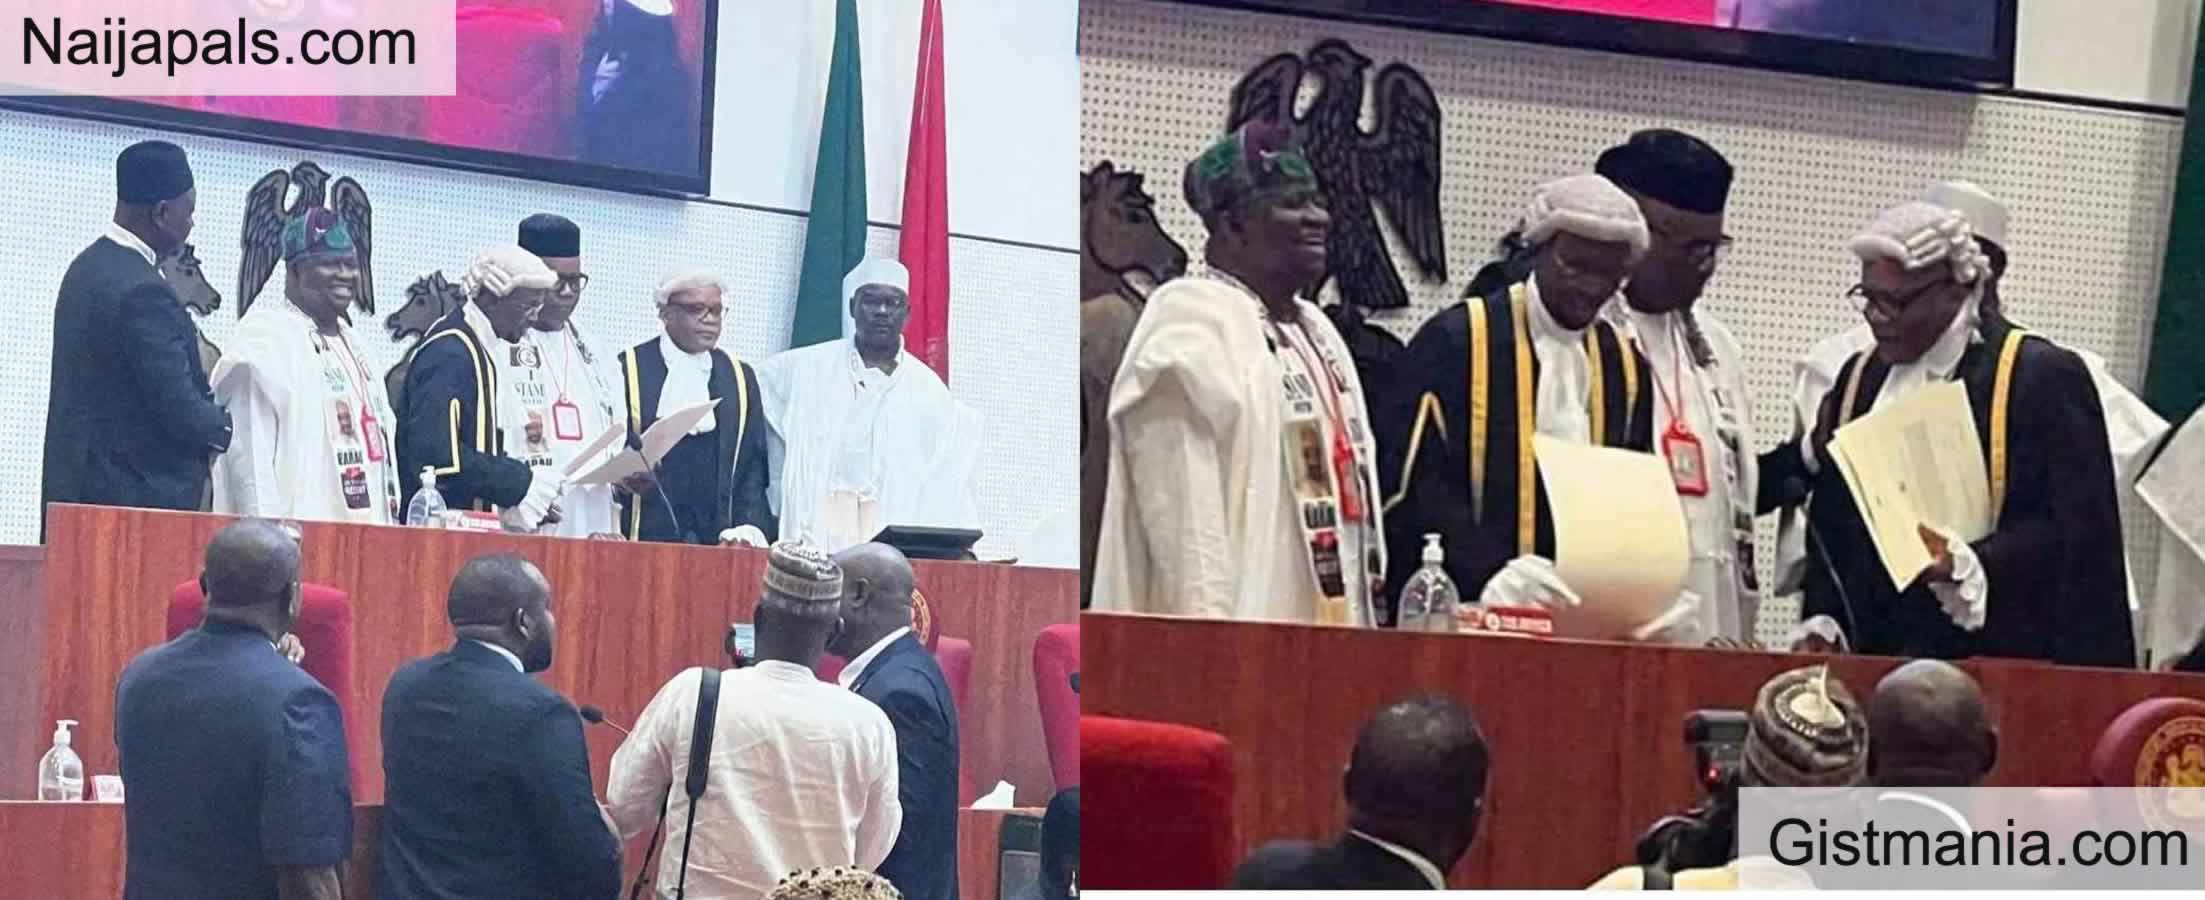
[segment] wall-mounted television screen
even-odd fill
[[[709,193],[713,56],[718,0],[460,0],[457,10],[454,97],[150,97],[146,98],[10,97],[5,105],[218,136],[311,147],[330,146],[380,157],[627,191],[682,194]],[[341,0],[304,0],[327,5]]]
[[[1908,84],[1989,88],[2011,86],[2017,0],[1177,0],[1184,3],[1291,14],[1659,56],[1748,65],[1789,71]]]

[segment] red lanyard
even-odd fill
[[[1668,432],[1672,434],[1691,435],[1692,431],[1686,415],[1688,398],[1687,389],[1682,376],[1684,360],[1688,350],[1672,328],[1665,329],[1673,349],[1673,380],[1676,396],[1672,399],[1668,390],[1664,390],[1658,379],[1654,379],[1657,391],[1670,415],[1671,421]]]

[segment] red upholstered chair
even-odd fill
[[[1079,719],[1081,764],[1101,790],[1083,792],[1081,886],[1102,890],[1206,890],[1226,887],[1234,866],[1233,766],[1231,744],[1219,734],[1177,725],[1090,716]]]
[[[1080,640],[1078,624],[1059,624],[1045,627],[1037,638],[1033,652],[1033,668],[1042,725],[1056,789],[1061,790],[1080,785],[1080,697],[1072,689],[1069,678],[1080,671]]]
[[[357,789],[361,766],[359,721],[364,712],[352,708],[354,649],[352,621],[347,595],[337,588],[311,583],[303,585],[301,609],[293,631],[306,653],[300,666],[333,694],[344,718],[352,782]],[[165,635],[170,640],[198,626],[204,617],[205,600],[197,579],[178,584],[167,607]]]
[[[566,150],[569,142],[561,128],[576,73],[562,66],[564,26],[558,18],[542,10],[511,6],[468,5],[457,10],[455,38],[457,53],[454,96],[426,98],[428,137],[433,141],[461,146],[556,155]]]
[[[2195,786],[2187,779],[2205,776],[2205,700],[2178,697],[2164,697],[2145,700],[2129,708],[2114,720],[2100,737],[2090,757],[2093,782],[2102,787],[2142,787]]]

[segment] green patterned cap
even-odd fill
[[[349,227],[339,215],[327,208],[314,208],[292,217],[286,222],[282,234],[283,259],[288,263],[330,257],[357,256],[357,250]]]
[[[1205,218],[1261,195],[1319,188],[1314,170],[1295,142],[1291,128],[1274,122],[1250,122],[1213,144],[1187,166],[1183,185],[1185,197],[1196,212]]]

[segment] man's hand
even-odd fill
[[[620,534],[607,532],[590,533],[585,539],[595,541],[623,541],[627,539]]]
[[[562,515],[562,510],[557,504],[553,504],[549,508],[542,523],[546,527],[557,524],[561,521]]]
[[[1948,540],[1926,524],[1918,524],[1918,534],[1933,558],[1931,565],[1922,574],[1930,580],[1948,582],[1953,581],[1954,562]]]
[[[287,633],[278,640],[276,646],[277,651],[293,664],[301,663],[305,654],[303,645],[295,635]]]
[[[655,476],[647,470],[627,476],[618,482],[618,487],[629,494],[639,496],[651,490],[656,483]]]

